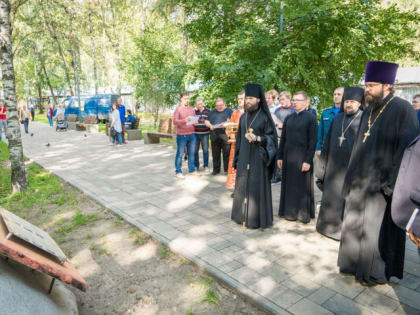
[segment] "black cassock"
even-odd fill
[[[319,166],[322,171],[319,177],[323,182],[323,192],[320,209],[317,221],[316,229],[319,233],[336,240],[340,240],[343,214],[344,208],[344,198],[342,198],[342,190],[344,181],[354,142],[360,122],[362,112],[360,110],[352,115],[348,115],[344,112],[338,114],[334,119],[325,140],[321,154]],[[345,129],[344,139],[340,145],[340,138]]]
[[[284,121],[278,155],[278,160],[283,160],[282,171],[281,200],[280,198],[279,216],[291,220],[298,220],[304,223],[308,223],[315,216],[314,201],[313,162],[317,139],[317,119],[311,112],[305,110],[289,115]],[[301,172],[302,164],[305,162],[311,165],[309,172]]]
[[[401,279],[403,275],[406,233],[396,226],[391,218],[391,198],[404,150],[419,132],[417,119],[413,108],[408,102],[396,96],[387,106],[370,130],[370,134],[363,143],[368,127],[368,118],[371,111],[368,107],[362,114],[360,125],[351,156],[343,187],[343,194],[346,203],[345,207],[338,261],[338,265],[341,272],[355,274],[356,280],[369,284],[386,283],[392,275]],[[372,114],[371,123],[376,119],[380,109],[375,109]],[[383,102],[384,105],[391,99],[392,95],[388,95]]]
[[[246,227],[251,228],[264,228],[272,226],[273,218],[273,214],[271,188],[271,175],[272,177],[274,159],[276,152],[277,133],[265,112],[262,109],[256,117],[258,110],[248,113],[241,116],[238,130],[235,150],[234,165],[237,171],[231,219],[240,224],[246,221]],[[251,127],[255,135],[261,137],[261,142],[255,142],[251,143],[244,137],[247,130],[246,121]],[[248,209],[245,201],[246,197],[248,201]],[[249,171],[246,169],[249,163]]]

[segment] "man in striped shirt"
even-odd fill
[[[195,110],[196,116],[198,116],[198,123],[195,127],[196,142],[195,151],[195,165],[197,172],[200,166],[199,159],[199,155],[200,143],[202,148],[203,154],[203,167],[206,174],[210,173],[208,165],[209,159],[209,137],[210,129],[206,126],[205,121],[209,119],[209,115],[210,111],[205,107],[201,98],[197,98],[195,102],[196,107]]]

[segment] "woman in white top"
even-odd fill
[[[120,118],[120,114],[118,109],[116,103],[113,103],[111,107],[111,124],[110,126],[111,128],[110,132],[112,140],[112,144],[116,145],[115,144],[117,137],[118,139],[118,144],[122,146],[122,127]],[[112,136],[112,132],[113,128],[115,131],[115,135]]]

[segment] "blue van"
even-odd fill
[[[84,113],[84,108],[86,100],[91,96],[80,96],[80,98],[81,106],[79,106],[78,96],[68,96],[70,97],[66,97],[63,101],[63,103],[65,107],[65,116],[66,120],[69,114],[73,114],[77,116],[78,118],[79,112],[80,108],[81,110],[82,115],[82,119],[87,115],[85,114]]]
[[[99,94],[86,99],[84,106],[84,115],[96,115],[99,121],[108,121],[111,107],[111,104],[117,101],[119,95],[113,94]]]

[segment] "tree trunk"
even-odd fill
[[[93,31],[91,17],[91,12],[89,9],[88,18],[89,32],[90,38],[93,54],[93,71],[94,81],[95,95],[99,94],[98,93],[98,83],[97,64],[97,60],[96,47],[95,42],[93,38]]]
[[[45,64],[41,56],[40,61],[42,70],[45,76],[46,81],[53,99],[54,107],[57,105],[57,101],[56,97],[54,93],[54,90],[51,84],[48,74],[46,70]]]
[[[28,181],[24,161],[23,151],[16,100],[15,79],[13,63],[12,48],[11,37],[12,39],[12,32],[10,14],[11,7],[8,0],[0,0],[0,52],[2,75],[3,88],[4,92],[5,104],[8,113],[7,122],[7,135],[10,159],[11,163],[11,184],[13,193],[25,191],[28,186]]]
[[[41,74],[37,66],[37,61],[35,49],[33,49],[34,71],[35,69],[34,73],[35,73],[37,77],[37,81],[36,85],[38,93],[39,101],[39,110],[40,114],[44,113],[44,109],[42,101],[42,91],[41,78]]]

